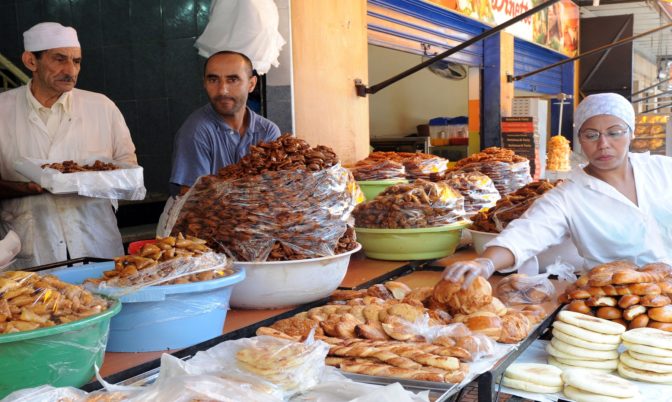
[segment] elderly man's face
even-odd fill
[[[41,90],[48,93],[59,94],[70,91],[75,87],[81,66],[81,49],[76,47],[70,47],[66,48],[56,48],[43,51],[39,60],[33,53],[29,53],[24,59],[24,63],[33,73],[33,82],[38,85]]]
[[[585,121],[578,132],[579,140],[583,151],[591,166],[601,170],[612,170],[621,166],[626,160],[632,134],[627,124],[620,118],[610,115],[598,115],[592,117]]]
[[[205,69],[204,86],[211,102],[217,113],[225,117],[235,115],[245,107],[249,93],[253,91],[257,81],[255,76],[253,77],[249,68],[241,56],[233,54],[221,54],[211,58]]]

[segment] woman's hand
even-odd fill
[[[488,258],[475,258],[477,259],[464,261],[456,262],[445,268],[442,275],[443,279],[453,282],[460,282],[463,278],[462,287],[464,290],[470,285],[477,276],[482,276],[487,279],[495,272],[495,266],[492,260]]]

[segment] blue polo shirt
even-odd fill
[[[179,129],[175,138],[170,185],[171,196],[178,194],[181,185],[192,186],[199,176],[214,174],[221,168],[237,162],[249,152],[250,146],[263,142],[272,141],[280,137],[281,133],[277,125],[247,108],[250,118],[250,122],[244,137],[226,124],[209,103],[191,114]]]

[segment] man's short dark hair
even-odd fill
[[[211,55],[206,61],[204,65],[204,76],[206,71],[208,63],[213,57],[224,54],[229,55],[237,55],[243,58],[245,63],[248,68],[248,75],[249,77],[253,76],[254,72],[253,66],[251,60],[244,54],[239,52],[224,50],[226,51],[220,51]]]

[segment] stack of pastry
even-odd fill
[[[501,384],[510,388],[531,392],[545,394],[560,392],[563,389],[562,370],[556,367],[550,365],[531,363],[514,363],[507,368],[502,379]]]
[[[546,348],[548,355],[548,363],[562,369],[575,368],[581,368],[593,371],[611,372],[617,368],[618,362],[618,348],[621,339],[620,335],[626,330],[622,325],[598,318],[565,310],[559,313],[556,320],[553,324],[553,338]]]
[[[547,169],[555,171],[570,171],[570,151],[571,153],[569,142],[563,135],[556,135],[551,137],[548,143],[547,160]]]
[[[563,394],[577,402],[641,402],[642,398],[636,385],[622,378],[610,374],[595,372],[589,372],[580,369],[564,370],[562,376],[564,384]]]
[[[560,297],[560,301],[569,303],[568,310],[591,315],[617,322],[631,329],[643,327],[650,327],[664,330],[672,331],[672,308],[670,296],[672,292],[672,267],[664,263],[654,263],[645,265],[641,269],[636,265],[628,261],[616,261],[595,266],[591,271],[579,278],[575,284],[567,288],[565,294]]]
[[[667,332],[652,328],[640,328],[628,331],[622,334],[623,344],[627,349],[619,358],[618,370],[619,374],[623,377],[641,381],[656,383],[672,384],[672,334]]]

